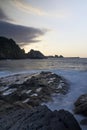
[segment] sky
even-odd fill
[[[40,50],[43,54],[48,55],[62,55],[65,57],[78,57],[76,56],[83,57],[87,57],[87,6],[87,0],[0,0],[0,36],[4,36],[8,38],[13,38],[20,47],[25,49],[26,52],[30,51],[30,49]]]

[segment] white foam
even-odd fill
[[[10,87],[8,86],[4,86],[6,87],[0,87],[0,92],[4,91]]]
[[[25,99],[22,103],[26,103],[30,100],[29,99],[30,98]]]
[[[36,89],[36,92],[40,92],[42,89],[43,88],[40,88]]]
[[[87,91],[87,72],[79,71],[57,71],[56,69],[56,73],[65,77],[70,83],[70,88],[69,93],[68,93],[65,95],[57,95],[53,96],[53,101],[46,103],[46,104],[51,110],[55,110],[64,109],[69,111],[74,114],[73,111],[74,107],[74,103],[80,95],[85,94]],[[79,115],[75,115],[75,116],[78,121],[79,123],[80,121],[83,117]],[[86,127],[85,126],[81,126],[82,128],[82,130],[86,130]],[[58,87],[59,87],[61,88],[63,84],[60,83]]]
[[[27,89],[26,94],[28,94],[33,90],[28,90]]]
[[[58,89],[62,89],[63,85],[62,87],[62,84],[59,84],[58,87]]]
[[[35,96],[39,96],[37,95],[39,94],[35,93],[31,95],[31,97]]]
[[[16,88],[12,88],[14,89],[10,89],[3,92],[3,96],[9,95],[10,94],[17,90]]]

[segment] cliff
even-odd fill
[[[20,49],[20,47],[16,44],[14,40],[3,37],[0,37],[0,59],[20,59],[25,58],[25,54],[24,50]]]
[[[63,56],[62,55],[58,56],[59,55],[51,56],[46,56],[39,51],[31,49],[28,53],[25,53],[25,51],[19,47],[13,39],[9,39],[4,37],[0,37],[0,59],[38,59],[53,58],[63,58]]]
[[[19,47],[14,40],[3,37],[0,37],[0,59],[23,59],[27,58],[34,59],[40,59],[47,58],[39,51],[32,50],[26,54],[24,50]]]

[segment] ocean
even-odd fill
[[[55,110],[64,109],[69,111],[73,113],[74,114],[73,110],[74,108],[74,103],[79,96],[83,94],[87,93],[87,58],[54,58],[52,59],[42,59],[36,60],[38,59],[31,60],[33,59],[17,60],[1,60],[0,63],[0,77],[4,77],[10,75],[18,74],[29,73],[31,74],[36,72],[45,71],[50,71],[62,76],[66,79],[67,79],[70,85],[70,89],[68,93],[69,94],[63,95],[53,95],[53,101],[51,101],[45,104],[52,110]],[[79,121],[85,117],[78,115],[74,115],[78,121],[79,122],[81,122]],[[87,126],[81,126],[82,128],[82,130],[87,130]]]

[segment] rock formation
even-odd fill
[[[18,106],[20,105],[14,105],[16,106],[11,106],[4,110],[6,111],[2,112],[0,110],[0,130],[81,130],[81,129],[79,125],[74,117],[70,112],[63,110],[57,111],[53,111],[53,112],[45,106],[39,106],[31,109],[27,107],[24,106],[25,108]]]
[[[27,53],[27,57],[31,59],[42,59],[47,58],[39,51],[38,51],[31,49],[30,52]]]
[[[24,50],[20,49],[20,47],[15,43],[16,42],[11,39],[8,39],[4,37],[0,37],[0,59],[20,59],[25,58],[25,55]]]
[[[59,55],[51,56],[46,56],[39,51],[31,49],[28,53],[25,53],[24,49],[22,49],[18,46],[14,40],[3,37],[0,37],[0,59],[38,59],[53,58],[63,58],[63,56],[62,55],[58,56]]]
[[[47,101],[52,100],[52,94],[54,93],[67,94],[69,88],[69,84],[68,83],[63,77],[58,75],[51,72],[40,72],[42,73],[37,73],[30,75],[26,74],[22,75],[16,74],[18,75],[9,76],[2,78],[0,78],[0,130],[81,130],[80,126],[79,125],[73,115],[69,112],[64,110],[54,111],[53,112],[45,106],[41,106],[41,104],[44,102],[49,102]]]
[[[25,52],[25,51],[18,46],[14,40],[3,37],[0,37],[0,59],[23,59],[27,58],[34,59],[40,59],[47,58],[39,51],[31,50],[30,52],[26,53]]]
[[[3,79],[2,77],[0,80],[0,99],[10,103],[14,103],[19,102],[26,103],[31,106],[33,106],[31,107],[37,106],[44,102],[46,102],[50,100],[52,100],[52,94],[54,93],[67,94],[69,87],[69,85],[66,80],[62,77],[58,75],[51,72],[40,72],[42,73],[38,73],[31,75],[33,76],[25,76],[23,80],[22,76],[21,75],[19,80],[18,76],[19,78],[19,75],[7,77]],[[16,79],[15,81],[13,80]]]
[[[81,95],[77,100],[75,103],[75,111],[74,109],[75,113],[82,114],[86,116],[87,116],[87,94],[83,94],[85,95]]]
[[[87,94],[84,94],[82,95],[78,98],[74,104],[75,106],[74,112],[77,114],[79,114],[84,115],[84,119],[80,121],[82,122],[79,122],[83,125],[87,125]]]

